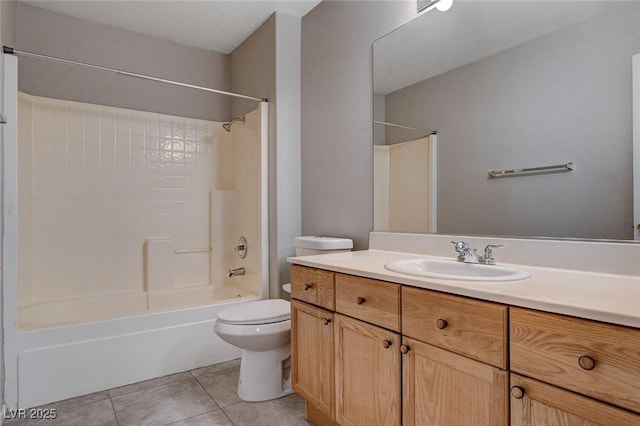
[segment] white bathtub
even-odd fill
[[[18,311],[18,330],[24,331],[112,319],[154,312],[179,309],[188,307],[208,305],[240,298],[255,296],[252,292],[236,286],[228,285],[221,286],[203,285],[152,292],[141,292],[77,298],[36,303],[20,307]]]
[[[216,316],[219,311],[232,305],[259,299],[246,291],[228,288],[217,290],[217,297],[228,297],[211,304],[170,311],[155,312],[113,319],[99,319],[105,316],[112,317],[114,313],[124,314],[146,305],[146,296],[133,295],[129,298],[96,298],[90,301],[80,299],[38,304],[22,308],[25,321],[22,326],[33,330],[18,332],[16,336],[17,349],[18,407],[27,408],[162,376],[240,357],[240,350],[221,340],[213,331]],[[174,299],[181,303],[193,297],[202,297],[202,290],[190,289]],[[77,322],[80,315],[93,322],[69,325],[59,325],[70,322]],[[170,295],[160,295],[165,303],[170,299]]]

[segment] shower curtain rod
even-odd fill
[[[373,120],[373,123],[376,124],[393,127],[405,129],[417,131],[420,131],[429,133],[429,135],[434,135],[438,133],[436,131],[418,128],[402,125],[397,124],[383,121],[375,120]]]
[[[64,59],[15,49],[7,46],[3,46],[3,53],[10,54],[47,60],[72,65],[113,73],[120,75],[169,84],[223,95],[235,97],[262,102],[268,102],[268,99],[239,94],[200,86],[179,82],[131,72],[90,64]]]

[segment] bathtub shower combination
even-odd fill
[[[7,405],[29,407],[238,357],[239,350],[222,341],[211,331],[218,311],[230,305],[263,298],[267,295],[266,148],[267,103],[258,103],[258,108],[227,123],[222,123],[34,96],[16,91],[17,60],[8,54],[5,58],[5,109],[17,111],[18,122],[5,128],[5,173],[7,187],[14,186],[4,199],[17,202],[13,215],[5,210],[5,224],[15,227],[13,236],[18,248],[11,263],[11,245],[5,241],[5,313]],[[12,283],[12,264],[16,275]]]
[[[18,204],[21,212],[18,222],[19,262],[18,303],[18,330],[25,330],[113,318],[147,312],[208,304],[218,300],[260,295],[260,283],[255,273],[229,278],[227,269],[242,267],[249,271],[259,271],[260,244],[251,245],[244,260],[233,252],[239,238],[255,243],[260,240],[257,218],[252,218],[259,210],[259,179],[259,156],[250,152],[260,148],[255,138],[259,110],[248,114],[245,125],[234,125],[233,132],[225,131],[220,123],[37,97],[19,93]]]

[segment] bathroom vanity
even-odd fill
[[[421,425],[640,424],[640,277],[632,272],[628,275],[518,264],[531,277],[515,281],[477,281],[421,277],[388,271],[383,265],[402,259],[430,259],[455,261],[455,256],[443,257],[441,251],[432,249],[446,243],[443,249],[452,252],[446,236],[405,235],[390,245],[392,234],[372,233],[371,250],[331,255],[290,258],[292,290],[292,377],[294,390],[305,399],[308,419],[314,424],[373,425]],[[616,246],[599,247],[583,245],[584,262],[597,255],[605,265],[617,252]],[[474,242],[503,243],[509,248],[527,247],[528,241],[469,238]],[[536,241],[556,256],[563,253],[565,242]],[[394,244],[405,248],[407,252],[392,251]],[[638,254],[636,245],[625,246]],[[544,254],[537,261],[546,261]]]

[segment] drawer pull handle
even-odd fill
[[[311,283],[307,282],[304,285],[304,290],[306,291],[312,289],[312,287],[313,287]]]
[[[578,360],[578,363],[581,368],[585,370],[593,370],[595,367],[595,361],[592,357],[588,356],[580,356]]]
[[[331,321],[331,319],[327,317],[323,318],[323,323],[324,325],[328,325]]]
[[[386,339],[382,341],[382,344],[385,349],[389,348],[392,344],[392,341],[387,339]]]
[[[406,354],[410,351],[410,347],[408,345],[404,345],[404,344],[400,346],[400,351],[402,354]]]
[[[364,297],[362,297],[358,296],[357,299],[357,304],[360,305],[364,304],[366,300]]]
[[[525,394],[525,389],[522,387],[518,386],[514,386],[512,387],[511,388],[511,393],[513,397],[517,399],[521,399],[523,398]]]
[[[448,322],[446,320],[442,319],[437,319],[436,322],[436,327],[441,330],[446,328],[448,326]]]

